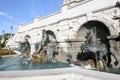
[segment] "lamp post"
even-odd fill
[[[2,32],[3,32],[2,38],[2,42],[1,43],[5,42],[4,41],[4,31],[5,33],[4,29]]]
[[[11,26],[11,33],[10,38],[12,38],[13,30],[13,26]]]

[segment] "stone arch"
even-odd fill
[[[103,23],[105,25],[107,25],[105,26],[109,29],[110,35],[115,35],[119,33],[115,31],[118,31],[116,30],[116,26],[114,26],[114,22],[110,16],[103,13],[100,14],[96,16],[95,14],[89,15],[91,16],[86,16],[86,19],[82,20],[82,23],[81,20],[77,22],[80,24],[80,25],[78,29],[77,28],[77,32],[78,32],[81,26],[88,22],[93,21],[97,21]]]
[[[96,27],[97,31],[97,35],[95,36],[97,36],[97,40],[100,42],[105,43],[108,47],[109,45],[109,43],[107,37],[110,36],[110,31],[107,26],[103,23],[99,21],[95,20],[91,20],[93,21],[89,21],[85,23],[82,25],[81,26],[77,32],[77,40],[81,41],[79,42],[83,42],[87,39],[85,38],[87,35],[88,31],[92,29],[94,27]]]
[[[114,35],[117,34],[116,31],[116,29],[114,25],[113,26],[114,22],[110,16],[103,14],[101,14],[97,16],[95,21],[98,21],[104,24],[105,26],[106,24],[106,26],[109,30],[110,35]]]
[[[48,35],[49,41],[52,42],[56,42],[56,37],[55,33],[51,30],[46,30],[46,32]]]
[[[27,38],[29,43],[31,43],[31,39],[30,41],[31,38],[30,35],[26,34],[24,37],[24,39]]]
[[[46,33],[50,35],[54,38],[56,39],[56,37],[55,33],[51,30],[47,30]]]
[[[31,40],[29,39],[31,39],[30,35],[26,34],[24,37],[24,41],[27,45],[27,48],[26,48],[30,53],[31,51]]]
[[[107,47],[109,51],[111,51],[113,54],[113,56],[117,55],[118,60],[120,56],[118,55],[120,55],[119,52],[120,52],[119,47],[119,43],[117,41],[113,40],[109,40],[108,37],[109,36],[113,35],[118,34],[117,29],[112,25],[110,24],[112,23],[108,24],[110,23],[106,23],[102,20],[100,21],[96,20],[92,20],[87,22],[86,22],[80,26],[80,27],[77,32],[77,38],[80,42],[79,41],[78,45],[82,45],[80,44],[83,43],[85,41],[85,37],[87,34],[86,33],[91,29],[94,27],[96,27],[97,31],[97,41],[101,42],[102,43],[106,44]]]
[[[30,35],[26,34],[24,35],[23,35],[20,42],[18,43],[18,47],[20,52],[20,56],[25,57],[29,57],[31,53],[31,40],[29,39],[31,39]]]
[[[86,38],[85,38],[87,35],[87,33],[91,28],[96,27],[97,27],[97,37],[98,41],[104,43],[109,47],[110,45],[108,40],[107,42],[107,36],[111,36],[109,35],[111,34],[109,28],[106,26],[107,25],[102,22],[95,19],[95,20],[86,21],[85,19],[85,21],[81,23],[81,22],[77,20],[73,22],[75,24],[70,26],[73,26],[72,30],[76,33],[75,42],[73,38],[73,42],[70,44],[72,44],[70,52],[75,54],[71,55],[75,58],[73,59],[76,59],[76,56],[79,51],[80,53],[80,48],[81,44],[85,42],[86,40]]]

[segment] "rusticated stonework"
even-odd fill
[[[57,41],[58,43],[59,41],[59,53],[61,54],[58,56],[63,58],[61,59],[66,59],[66,57],[62,57],[65,55],[69,53],[73,55],[73,60],[76,60],[76,54],[80,51],[80,47],[81,43],[85,43],[83,42],[87,39],[85,38],[87,33],[91,28],[96,27],[97,31],[97,40],[101,42],[106,44],[112,50],[117,46],[113,45],[115,46],[109,46],[111,45],[110,41],[106,40],[108,39],[108,37],[114,36],[118,36],[119,32],[120,32],[119,17],[120,8],[119,7],[115,7],[116,3],[116,0],[63,0],[63,4],[60,11],[56,12],[56,13],[49,15],[43,18],[35,17],[35,18],[32,22],[25,24],[20,24],[17,32],[12,39],[8,42],[7,47],[12,48],[18,47],[18,43],[15,42],[20,41],[22,41],[25,36],[28,35],[30,36],[29,42],[31,45],[31,53],[35,51],[35,47],[34,44],[40,41],[42,36],[42,29],[50,30],[51,31],[55,34]],[[118,58],[120,55],[120,53],[116,53],[119,55]],[[117,43],[116,41],[115,45]]]

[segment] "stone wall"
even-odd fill
[[[7,46],[16,47],[17,45],[16,41],[21,41],[22,39],[25,35],[29,35],[30,37],[30,41],[29,39],[31,46],[31,52],[34,52],[35,50],[33,45],[41,40],[42,33],[42,29],[50,30],[54,32],[56,36],[56,38],[59,43],[59,50],[61,55],[65,55],[69,53],[73,55],[75,60],[75,56],[80,50],[80,44],[84,42],[85,40],[85,36],[87,32],[89,29],[81,30],[81,27],[85,27],[83,26],[88,23],[91,22],[99,22],[105,25],[105,26],[108,30],[109,34],[109,36],[116,35],[120,32],[119,21],[117,18],[115,21],[114,17],[115,13],[113,12],[116,10],[120,11],[119,10],[118,8],[115,8],[116,0],[79,0],[70,0],[70,1],[75,1],[74,6],[68,6],[72,4],[72,2],[67,3],[65,1],[69,1],[69,0],[64,0],[64,1],[64,3],[61,8],[61,10],[55,13],[43,18],[36,17],[33,21],[33,22],[27,24],[23,24],[19,25],[19,27],[18,31],[12,39],[13,40],[9,41]],[[98,26],[101,30],[105,27],[99,26]],[[70,4],[68,5],[65,4]],[[97,23],[96,25],[97,26]],[[94,25],[93,26],[94,28]]]

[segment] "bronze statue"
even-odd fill
[[[51,62],[55,61],[55,55],[59,54],[58,53],[57,49],[57,45],[55,41],[56,41],[56,40],[51,41],[49,36],[51,35],[55,39],[56,38],[54,34],[53,36],[52,34],[53,34],[53,32],[49,30],[48,29],[48,33],[44,28],[42,31],[42,38],[40,42],[35,45],[38,45],[38,47],[36,47],[36,51],[33,55],[32,53],[32,56],[30,60],[30,63],[34,63],[47,62]]]
[[[47,34],[45,29],[43,29],[42,32],[42,38],[40,42],[39,43],[38,49],[37,49],[36,53],[39,53],[41,51],[42,47],[43,47],[47,44],[49,39],[48,34]]]
[[[81,45],[82,54],[83,53],[88,54],[88,52],[90,56],[93,52],[94,53],[94,57],[93,55],[92,57],[87,55],[88,60],[89,58],[92,59],[93,57],[94,61],[96,57],[96,60],[102,60],[105,71],[107,68],[108,67],[112,67],[111,62],[111,54],[113,56],[116,61],[115,60],[114,64],[116,67],[119,63],[119,62],[115,54],[116,53],[110,52],[110,51],[108,47],[104,44],[102,43],[98,43],[96,39],[96,34],[97,36],[96,32],[96,28],[94,27],[92,30],[91,29],[87,35],[87,39],[85,43]],[[84,57],[81,57],[80,53],[78,56],[78,60],[79,59]],[[119,39],[119,37],[115,38],[118,39]],[[96,62],[95,66],[97,64]]]
[[[106,71],[107,67],[107,63],[105,63],[105,59],[104,58],[107,54],[107,49],[106,45],[102,43],[98,43],[96,39],[96,28],[94,27],[93,29],[89,31],[87,38],[87,41],[83,44],[81,45],[81,49],[83,54],[86,53],[93,53],[95,56],[94,60],[95,58],[97,62],[97,60],[101,60],[103,63],[104,68]],[[96,66],[97,63],[95,63],[95,67],[97,68],[97,64]]]

